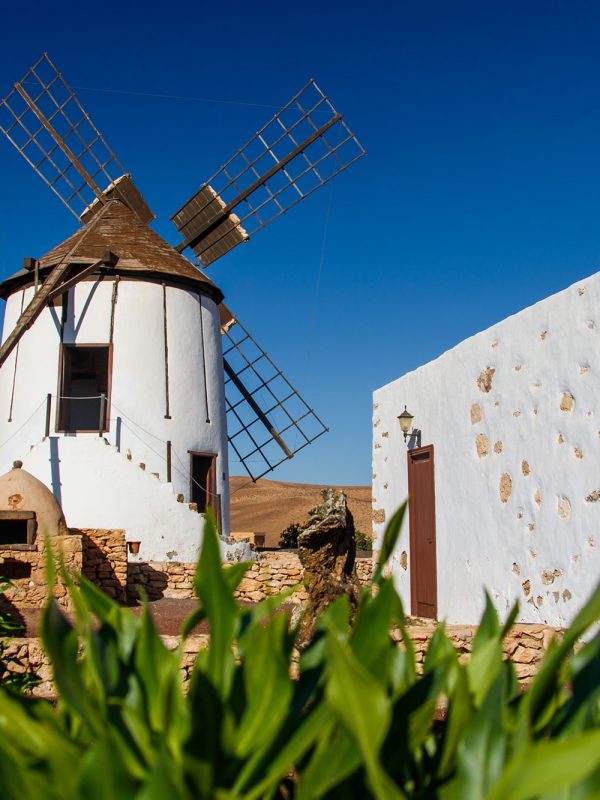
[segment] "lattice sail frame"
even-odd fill
[[[328,431],[325,425],[269,357],[237,319],[233,318],[222,329],[225,372],[225,389],[229,444],[253,481],[258,480]]]
[[[91,215],[90,208],[99,207],[112,197],[116,196],[128,205],[145,223],[155,218],[122,165],[49,57],[45,52],[22,79],[16,82],[12,90],[0,103],[0,129],[29,164],[76,218],[86,221]]]
[[[337,111],[312,79],[259,131],[185,203],[172,219],[185,240],[178,249],[192,248],[205,267],[326,183],[365,154],[365,150]]]

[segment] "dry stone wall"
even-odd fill
[[[303,569],[296,551],[281,550],[260,553],[257,561],[250,566],[236,593],[236,597],[241,601],[259,602],[268,596],[278,594],[302,583],[303,577]],[[193,579],[197,564],[169,562],[150,562],[148,563],[129,563],[127,593],[129,601],[135,601],[139,596],[138,586],[143,588],[150,600],[162,597],[177,598],[188,598],[193,596]],[[356,563],[357,573],[361,583],[368,583],[372,576],[372,558],[357,558]],[[301,589],[291,597],[291,602],[300,602],[306,598],[305,590]]]
[[[550,641],[562,632],[541,625],[515,625],[506,638],[504,648],[505,656],[512,659],[519,681],[526,684],[535,673]],[[32,692],[39,696],[52,696],[54,692],[51,666],[38,638],[16,638],[8,641],[3,660],[11,671],[23,672],[29,669],[37,674],[41,682]],[[208,646],[210,635],[200,634],[188,637],[183,645],[181,668],[182,679],[185,683],[189,678],[198,652]],[[416,650],[417,668],[421,670],[428,644],[435,630],[435,624],[424,624],[419,621],[408,625],[408,631]],[[462,662],[468,659],[476,630],[474,626],[451,626],[446,626],[446,631]],[[168,649],[174,649],[180,645],[180,638],[176,636],[161,636]],[[402,648],[400,633],[396,630],[391,634]]]
[[[9,579],[11,584],[2,595],[2,604],[18,611],[18,607],[41,607],[47,598],[49,591],[46,576],[46,545],[43,537],[37,537],[30,550],[18,545],[13,547],[3,546],[0,550],[0,575]],[[52,536],[51,543],[55,557],[61,552],[68,571],[81,572],[82,566],[82,537],[77,535]],[[54,595],[62,606],[70,608],[70,599],[60,576],[60,571],[57,571]]]
[[[513,661],[517,677],[520,681],[525,682],[535,675],[540,662],[552,639],[563,635],[561,630],[538,624],[516,624],[510,631],[504,641],[504,655]],[[421,670],[427,648],[437,626],[435,622],[419,620],[418,622],[408,624],[408,630],[416,651],[417,668]],[[446,632],[458,654],[461,662],[467,661],[471,653],[473,639],[477,631],[477,626],[446,625]],[[392,635],[396,641],[401,641],[401,636],[398,630],[393,630]]]
[[[125,601],[128,569],[125,535],[123,530],[71,529],[69,535],[52,537],[50,541],[56,559],[60,553],[69,572],[81,573],[110,596],[120,601]],[[21,608],[41,608],[48,595],[46,572],[46,550],[45,541],[40,535],[31,546],[5,546],[0,549],[0,575],[10,579],[11,585],[3,595],[5,604],[17,610]],[[70,602],[67,591],[57,570],[54,594],[63,607],[70,608]]]
[[[126,591],[128,570],[127,549],[124,530],[80,529],[76,531],[82,536],[83,564],[82,574],[100,588],[109,596],[120,601],[126,600]]]

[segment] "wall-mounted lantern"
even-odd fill
[[[407,411],[407,406],[405,405],[404,411],[398,417],[403,435],[405,441],[406,441],[411,425],[414,416]]]
[[[405,443],[410,434],[412,440],[414,436],[416,447],[421,447],[421,430],[415,429],[411,432],[411,427],[414,416],[407,409],[406,404],[404,410],[398,417]]]

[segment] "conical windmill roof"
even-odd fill
[[[120,274],[129,274],[133,277],[162,277],[202,287],[218,302],[223,298],[222,292],[211,280],[158,234],[137,218],[135,214],[119,201],[112,200],[100,219],[92,220],[38,260],[41,271],[50,269],[60,262],[72,249],[84,230],[89,230],[71,256],[71,260],[93,261],[101,259],[108,250],[119,257],[114,271]],[[6,296],[17,286],[32,279],[32,271],[21,270],[0,284],[0,296]]]

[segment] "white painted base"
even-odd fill
[[[130,461],[102,438],[92,435],[80,435],[75,437],[51,437],[35,445],[22,459],[24,468],[47,485],[51,489],[63,508],[68,526],[75,528],[125,529],[127,541],[140,541],[139,554],[129,556],[130,561],[170,561],[193,562],[199,557],[205,516],[190,509],[186,503],[178,503],[171,484],[161,483],[159,479]],[[253,557],[248,547],[222,543],[223,559],[236,561]]]

